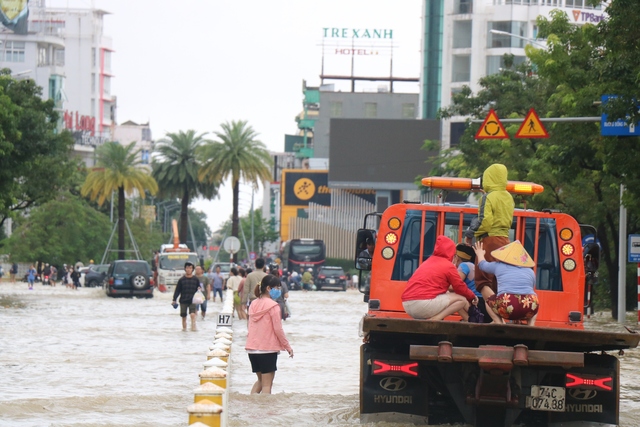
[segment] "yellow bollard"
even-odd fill
[[[212,367],[212,368],[204,370],[199,373],[200,380],[200,384],[205,384],[203,383],[209,382],[213,383],[225,389],[227,388],[227,372],[223,369]]]
[[[221,414],[223,410],[222,406],[205,399],[191,405],[187,409],[189,416],[189,425],[199,422],[209,427],[221,427]]]
[[[216,349],[209,351],[207,354],[207,360],[209,360],[215,357],[216,357],[225,362],[228,363],[229,353],[221,349]]]
[[[208,382],[201,385],[194,390],[194,403],[198,403],[204,400],[208,400],[224,407],[223,402],[223,396],[225,392],[225,389],[213,383]]]

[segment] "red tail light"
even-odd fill
[[[150,286],[153,286],[151,287],[155,286],[155,283],[152,277],[149,278],[150,284]]]
[[[324,275],[319,275],[318,278],[320,279],[324,279],[327,277]]]
[[[345,278],[344,274],[343,276],[340,276],[339,279],[344,280]]]
[[[112,277],[110,278],[109,279],[109,285],[113,285],[114,283],[114,278]]]
[[[373,373],[374,374],[392,373],[401,375],[403,374],[411,376],[418,376],[417,368],[419,363],[415,362],[412,362],[400,364],[394,364],[394,362],[385,362],[378,360],[374,360],[373,363],[374,368]],[[398,363],[403,363],[401,362],[395,362]]]
[[[566,388],[577,387],[585,388],[600,389],[610,391],[612,390],[612,377],[602,377],[598,378],[592,375],[586,375],[583,377],[568,373],[566,375]]]

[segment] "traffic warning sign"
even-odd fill
[[[497,115],[493,109],[491,109],[475,135],[475,139],[501,139],[508,138],[508,135],[504,127],[500,121]]]
[[[540,119],[533,108],[529,110],[529,111],[518,131],[515,136],[517,138],[548,138],[549,136],[547,131],[540,121]]]

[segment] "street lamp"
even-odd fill
[[[493,29],[489,31],[493,34],[506,36],[513,37],[524,40],[530,43],[531,44],[536,44],[539,46],[546,48],[546,45],[540,43],[533,39],[532,39],[518,35],[504,31]]]

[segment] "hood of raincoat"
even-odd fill
[[[434,249],[433,256],[441,257],[451,261],[456,251],[456,246],[454,242],[449,238],[445,236],[441,235],[437,237]]]
[[[267,315],[271,308],[278,305],[278,303],[270,298],[258,298],[251,303],[251,306],[256,305],[254,309],[255,311],[251,312],[249,320],[253,322],[257,322],[261,320],[265,315]]]
[[[507,182],[507,178],[508,174],[506,166],[502,164],[493,164],[484,171],[483,176],[482,182],[483,188],[485,192],[490,192],[500,190],[506,190]]]

